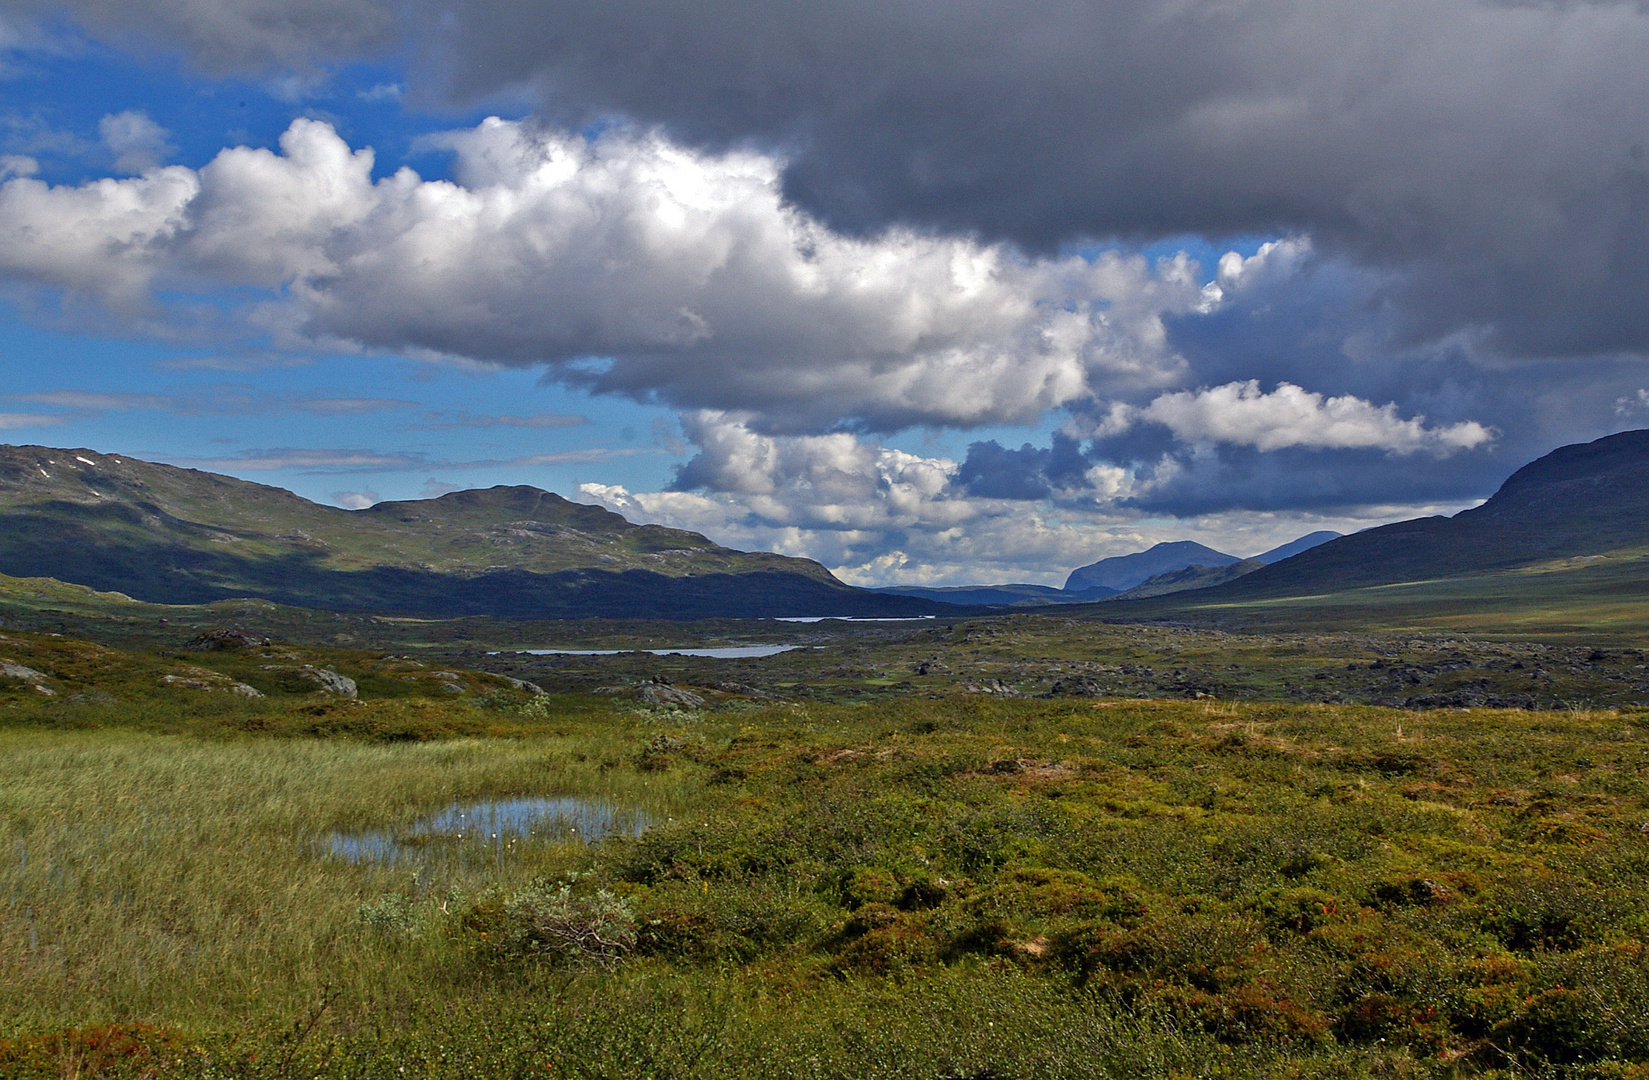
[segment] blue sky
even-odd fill
[[[683,454],[673,411],[591,395],[541,381],[537,372],[425,362],[388,354],[367,356],[272,348],[253,340],[222,347],[109,333],[12,302],[0,309],[0,350],[9,400],[0,410],[50,420],[8,429],[9,440],[88,447],[219,471],[287,488],[316,501],[336,503],[340,492],[406,500],[461,487],[527,483],[567,494],[591,479],[645,490],[667,484]],[[0,152],[28,155],[40,166],[34,176],[51,184],[76,185],[121,173],[98,128],[106,116],[137,109],[165,130],[166,161],[199,168],[228,145],[272,146],[295,117],[316,117],[378,151],[378,178],[407,163],[431,180],[445,178],[450,154],[413,148],[417,136],[472,124],[507,107],[506,101],[466,110],[417,111],[403,104],[404,68],[389,62],[340,66],[317,79],[210,79],[191,72],[176,56],[133,54],[97,44],[62,28],[55,49],[13,53],[0,89],[4,121]],[[278,465],[300,453],[351,450],[337,465]]]
[[[491,484],[531,484],[733,543],[819,558],[851,582],[1059,581],[1074,565],[1180,538],[1247,555],[1320,528],[1347,529],[1474,504],[1519,464],[1555,446],[1641,425],[1649,411],[1642,259],[1648,82],[1629,44],[1649,40],[1649,15],[1553,12],[1572,48],[1540,53],[1554,27],[1492,5],[1440,2],[1374,26],[1355,4],[1257,5],[1223,29],[1187,24],[1171,5],[979,5],[974,23],[943,22],[923,4],[691,12],[680,5],[520,5],[476,0],[436,10],[369,0],[0,3],[0,439],[110,451],[230,473],[347,507]],[[996,18],[1049,32],[1002,38]],[[1302,51],[1280,69],[1266,41]],[[1135,52],[1107,52],[1126,23]]]

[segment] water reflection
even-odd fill
[[[406,864],[463,869],[500,863],[527,845],[589,843],[608,835],[638,836],[651,822],[646,814],[637,810],[618,807],[604,800],[579,797],[521,797],[457,804],[401,830],[332,834],[326,843],[330,856],[353,862],[390,866]]]

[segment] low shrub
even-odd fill
[[[481,900],[462,918],[463,927],[474,934],[479,949],[494,958],[508,961],[537,960],[555,964],[610,966],[635,951],[637,940],[637,920],[628,902],[604,889],[585,895],[576,894],[568,884],[536,883],[513,894]]]

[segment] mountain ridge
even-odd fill
[[[314,503],[286,490],[217,474],[88,450],[0,445],[0,572],[19,577],[50,577],[151,601],[199,603],[250,596],[309,608],[525,618],[607,615],[618,617],[929,614],[940,607],[917,598],[882,596],[846,586],[815,561],[725,548],[694,532],[629,522],[618,514],[524,485],[474,489],[427,500],[391,501],[356,512]]]
[[[1211,568],[1238,562],[1238,557],[1214,550],[1194,541],[1160,542],[1145,551],[1103,559],[1073,570],[1067,579],[1063,589],[1068,592],[1077,592],[1096,587],[1101,587],[1123,592],[1155,576],[1194,565]]]
[[[1640,545],[1649,534],[1649,430],[1636,430],[1560,447],[1514,471],[1486,502],[1453,515],[1411,519],[1365,530],[1311,548],[1228,583],[1198,592],[1198,602],[1234,602],[1455,577],[1464,574],[1506,570],[1556,559],[1596,555]]]

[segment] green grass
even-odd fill
[[[1165,617],[1251,632],[1347,631],[1361,633],[1452,633],[1490,639],[1598,645],[1643,643],[1649,625],[1645,618],[1649,596],[1649,551],[1640,547],[1492,572],[1278,598],[1205,600],[1193,592],[1153,601],[1084,607],[1085,612],[1104,618],[1128,619]]]
[[[409,746],[378,746],[346,741],[216,739],[109,732],[0,732],[0,823],[8,850],[0,869],[0,941],[0,1015],[11,1030],[138,1021],[213,1030],[270,1018],[280,1022],[331,986],[354,1001],[381,994],[403,995],[442,981],[450,955],[439,936],[427,939],[428,951],[388,948],[361,929],[360,903],[409,887],[407,872],[324,858],[322,841],[329,833],[399,826],[455,801],[516,794],[593,794],[667,815],[677,788],[666,778],[603,769],[587,757],[600,740],[581,739],[585,762],[558,750],[557,741],[460,740]],[[418,884],[427,897],[515,885],[574,861],[580,853],[547,846],[496,869]]]
[[[1649,893],[1649,713],[1437,711],[1211,701],[1028,701],[906,697],[895,702],[648,711],[603,698],[534,706],[508,737],[382,746],[357,734],[273,739],[182,721],[169,736],[121,728],[0,730],[0,1025],[0,1071],[9,1075],[348,1076],[548,1076],[1287,1077],[1529,1075],[1649,1076]],[[504,867],[421,877],[324,858],[318,841],[333,830],[402,825],[458,798],[583,792],[650,809],[660,820],[639,839],[536,849]],[[574,923],[606,904],[633,934],[617,962],[532,950],[523,899],[566,885]]]

